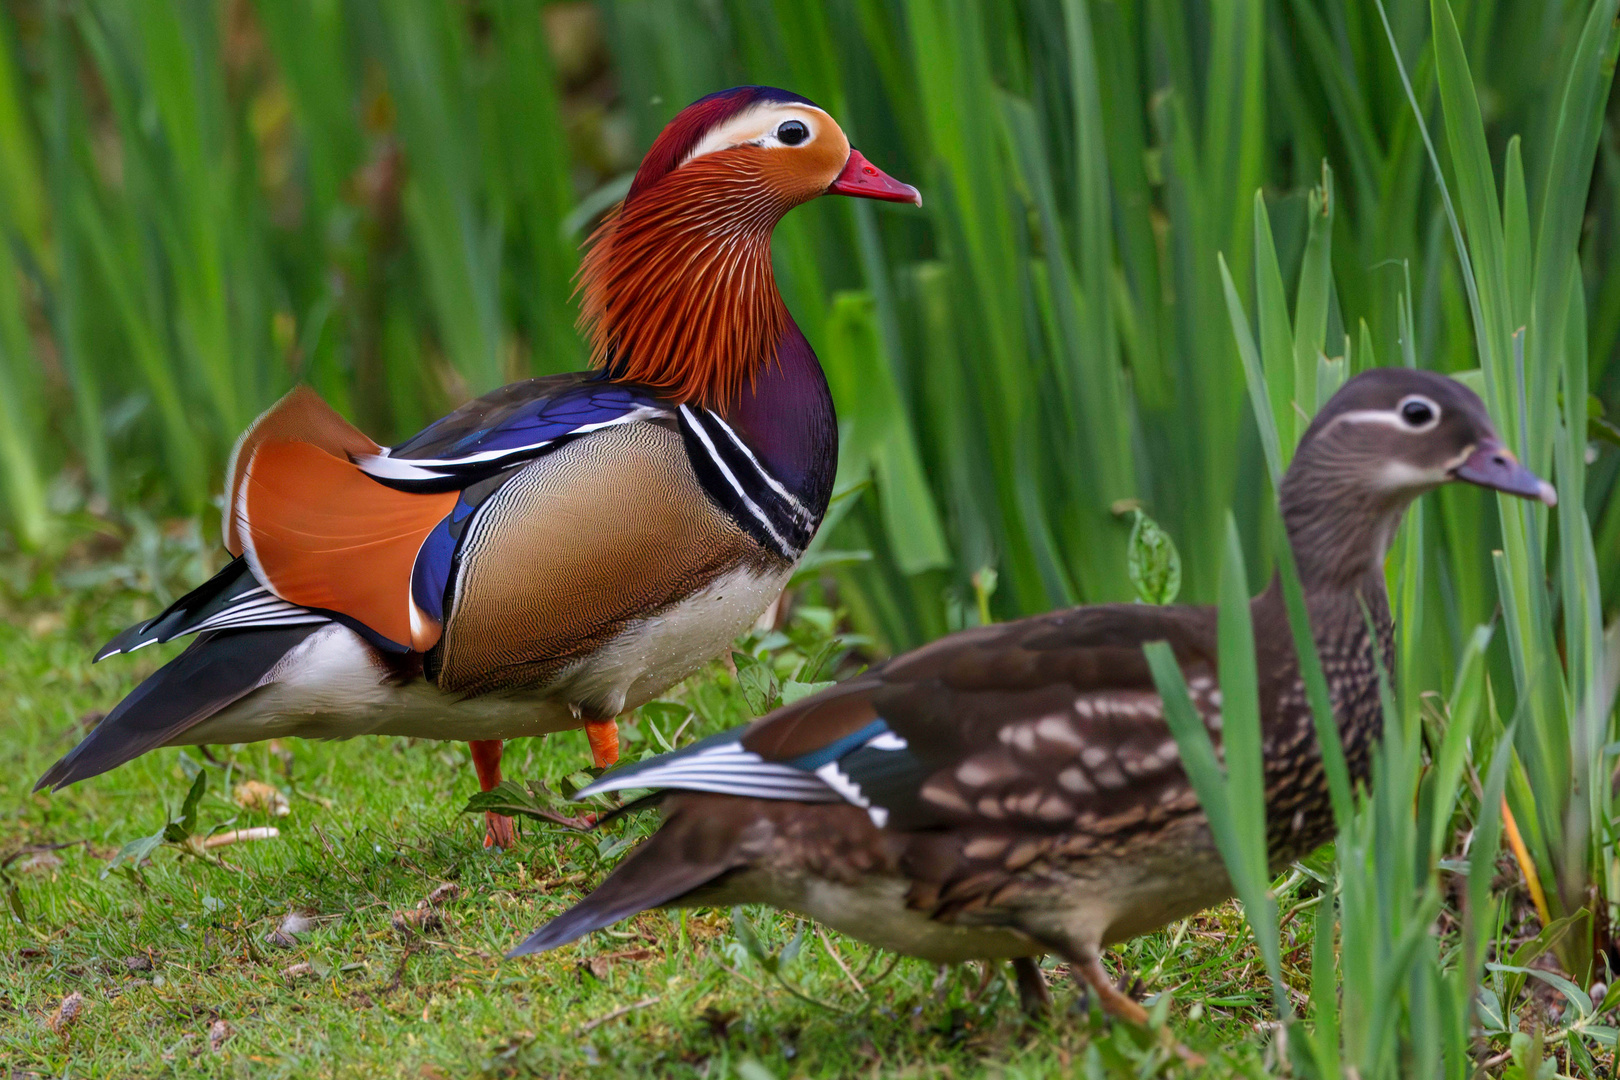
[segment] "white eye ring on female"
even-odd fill
[[[1396,413],[1404,427],[1411,431],[1420,432],[1431,430],[1439,423],[1441,412],[1440,407],[1431,399],[1422,395],[1414,394],[1401,399],[1396,408]]]

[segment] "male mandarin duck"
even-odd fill
[[[38,782],[58,787],[104,772],[158,746],[376,734],[469,740],[482,789],[499,783],[502,739],[586,726],[597,766],[617,760],[616,718],[695,671],[755,621],[785,585],[827,509],[837,458],[836,416],[821,367],[776,290],[769,249],[773,227],[792,208],[826,192],[920,204],[919,193],[870,165],[826,112],[805,98],[776,89],[748,85],[704,97],[678,114],[653,143],[620,207],[595,233],[580,270],[581,316],[597,371],[533,378],[483,395],[391,449],[378,446],[305,388],[294,389],[241,436],[228,466],[223,540],[235,561],[161,614],[118,635],[96,659],[199,632],[191,647],[140,685]],[[511,820],[490,814],[486,845],[509,846]]]
[[[1040,1011],[1048,999],[1035,957],[1056,953],[1115,1015],[1141,1024],[1147,1014],[1109,980],[1099,960],[1103,947],[1167,924],[1231,896],[1232,887],[1168,726],[1142,646],[1169,641],[1212,739],[1222,730],[1214,608],[1101,604],[956,633],[737,729],[608,774],[580,794],[652,788],[664,822],[588,896],[516,947],[513,956],[548,950],[647,908],[766,903],[821,921],[867,943],[939,962],[1013,959],[1024,1008]],[[1554,504],[1555,493],[1504,450],[1479,399],[1461,384],[1432,372],[1373,370],[1349,381],[1312,422],[1282,483],[1280,499],[1352,777],[1364,784],[1382,721],[1374,658],[1394,662],[1383,558],[1407,505],[1420,494],[1456,479]],[[1252,603],[1259,680],[1271,863],[1277,869],[1332,837],[1332,805],[1277,580]]]

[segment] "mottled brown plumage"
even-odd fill
[[[1218,676],[1216,612],[1210,608],[1105,604],[956,633],[763,718],[746,728],[613,773],[590,790],[662,788],[665,823],[588,898],[519,945],[516,954],[551,948],[644,907],[763,902],[814,917],[867,942],[941,962],[1012,958],[1027,1007],[1043,999],[1032,957],[1051,951],[1068,960],[1114,1014],[1141,1021],[1142,1008],[1113,989],[1099,962],[1100,949],[1225,899],[1233,889],[1186,774],[1141,647],[1156,640],[1170,643],[1196,708],[1219,746],[1223,716]],[[1449,378],[1417,371],[1387,369],[1354,378],[1325,406],[1303,438],[1279,496],[1352,780],[1366,784],[1382,717],[1376,671],[1395,662],[1383,557],[1406,506],[1421,493],[1456,478],[1553,503],[1553,492],[1503,450],[1477,397]],[[1277,868],[1331,838],[1333,821],[1325,773],[1279,584],[1252,600],[1271,863]]]
[[[1142,1009],[1113,989],[1099,964],[1100,949],[1225,899],[1232,887],[1188,778],[1141,647],[1156,640],[1170,643],[1196,708],[1219,747],[1223,704],[1218,681],[1216,612],[1210,608],[1104,604],[954,634],[725,735],[619,771],[587,790],[661,788],[664,825],[583,902],[524,941],[515,954],[551,948],[647,906],[765,902],[811,916],[868,942],[937,961],[1013,958],[1026,1006],[1043,998],[1031,957],[1051,951],[1067,959],[1116,1015],[1142,1020]],[[1354,378],[1325,406],[1305,435],[1282,486],[1280,500],[1352,780],[1366,784],[1382,718],[1376,668],[1394,669],[1393,638],[1382,562],[1405,507],[1422,492],[1458,479],[1553,503],[1553,492],[1503,450],[1477,397],[1452,379],[1412,370],[1385,370]],[[1334,824],[1325,773],[1279,584],[1252,600],[1271,862],[1277,868],[1330,838]]]
[[[1153,640],[1170,643],[1195,705],[1219,747],[1222,724],[1215,610],[1105,604],[956,633],[730,733],[609,775],[592,790],[663,788],[664,825],[590,896],[519,946],[517,954],[551,948],[645,907],[766,902],[816,918],[865,941],[938,961],[1012,958],[1026,1008],[1042,1005],[1042,982],[1031,958],[1050,951],[1064,957],[1114,1014],[1141,1022],[1142,1008],[1114,989],[1099,963],[1100,949],[1226,899],[1232,887],[1172,738],[1142,647]],[[1477,397],[1449,378],[1393,369],[1354,378],[1326,405],[1304,436],[1279,496],[1352,780],[1366,784],[1382,718],[1376,668],[1394,671],[1393,635],[1383,569],[1384,554],[1407,504],[1423,492],[1456,478],[1553,503],[1553,492],[1503,450]],[[1277,868],[1331,838],[1334,824],[1326,777],[1279,584],[1252,600],[1271,863]]]

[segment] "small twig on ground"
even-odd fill
[[[648,1007],[657,1003],[662,999],[658,996],[652,996],[618,1008],[581,1026],[574,1034],[576,1036],[585,1034],[604,1024],[621,1017],[631,1012]]]
[[[291,786],[291,791],[294,796],[313,802],[327,810],[332,810],[335,806],[334,800],[307,792],[297,786]]]
[[[818,936],[839,968],[849,980],[856,991],[864,996],[866,992],[864,988],[846,964],[823,929],[819,925],[815,927]]]
[[[484,951],[446,941],[433,939],[422,939],[419,944],[435,947],[446,948],[463,955],[477,956],[483,959],[493,961],[499,959],[495,955]]]
[[[711,957],[717,966],[731,975],[739,979],[763,995],[768,992],[766,988],[725,963],[711,952]]]
[[[231,845],[237,843],[277,838],[280,834],[279,829],[273,826],[261,826],[234,830],[210,836],[200,842],[203,849],[212,849]]]
[[[417,949],[417,945],[413,942],[405,948],[389,982],[380,989],[379,993],[384,996],[389,994],[401,986],[408,961]]]

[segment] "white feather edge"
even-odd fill
[[[579,792],[576,798],[613,791],[632,789],[678,788],[752,797],[810,801],[837,801],[842,797],[813,775],[791,766],[767,762],[758,755],[741,747],[740,743],[729,743],[707,749],[696,754],[676,758],[648,769],[608,775]]]
[[[560,438],[588,433],[617,425],[672,415],[670,411],[650,406],[640,406],[612,419],[579,426],[559,435],[527,445],[483,452],[452,458],[401,459],[392,457],[387,449],[375,455],[361,455],[354,462],[368,475],[378,479],[402,481],[441,479],[447,469],[525,455],[539,450]]]
[[[745,797],[804,802],[846,802],[866,810],[876,827],[885,828],[890,815],[886,808],[873,805],[857,783],[843,771],[839,760],[829,762],[810,773],[790,765],[767,761],[735,742],[715,746],[647,769],[618,776],[610,775],[581,790],[575,798],[628,789],[682,789]],[[909,748],[904,738],[890,731],[881,731],[858,747],[897,752]]]

